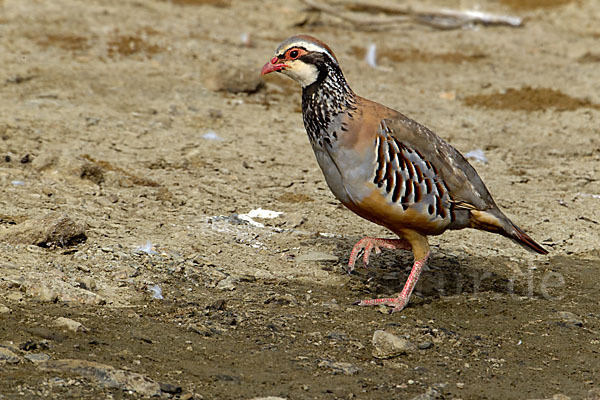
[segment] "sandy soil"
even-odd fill
[[[524,28],[472,26],[467,29],[439,30],[412,22],[370,31],[307,9],[301,2],[227,1],[0,0],[0,398],[96,399],[159,396],[188,399],[247,399],[264,396],[300,399],[464,398],[469,399],[597,398],[600,385],[599,229],[600,215],[600,4],[596,1],[427,1],[421,5],[482,10],[525,17]],[[546,257],[532,255],[503,238],[475,231],[452,232],[432,239],[434,254],[409,307],[393,316],[378,308],[356,308],[352,301],[398,292],[413,261],[409,252],[385,252],[373,258],[371,267],[349,275],[342,271],[352,245],[363,235],[390,236],[385,230],[359,218],[341,206],[327,189],[304,132],[300,110],[300,89],[280,75],[259,81],[259,71],[281,40],[299,32],[317,35],[334,49],[355,92],[395,108],[433,129],[463,152],[482,149],[488,163],[472,161],[500,205],[512,219],[552,252]],[[372,339],[375,330],[385,330],[415,345],[408,353],[386,359],[374,358]],[[118,379],[107,383],[101,374],[112,367],[125,374],[138,373],[161,388],[150,392]],[[263,228],[239,218],[258,207],[284,213],[273,219],[255,219]],[[379,68],[373,69],[363,58],[371,42],[377,45]],[[98,363],[88,368],[67,368],[64,359]]]

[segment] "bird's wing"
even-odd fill
[[[455,209],[484,210],[492,209],[497,207],[487,188],[471,164],[453,147],[426,127],[403,115],[399,114],[393,118],[389,118],[381,120],[380,135],[390,136],[407,148],[413,150],[423,159],[429,162],[433,167],[437,175],[445,184]]]

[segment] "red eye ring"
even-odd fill
[[[296,59],[300,54],[300,52],[298,50],[294,49],[289,52],[288,55],[291,59]]]

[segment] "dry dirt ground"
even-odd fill
[[[431,0],[419,6],[480,10],[526,18],[522,28],[478,25],[444,31],[413,22],[365,27],[311,11],[300,1],[0,0],[0,377],[0,398],[100,399],[157,396],[188,399],[246,399],[269,396],[291,399],[460,399],[598,398],[600,385],[600,249],[600,1]],[[472,161],[505,213],[551,251],[548,256],[534,256],[501,237],[474,231],[452,232],[432,239],[433,255],[408,309],[390,316],[383,309],[351,306],[354,300],[397,293],[413,261],[410,253],[385,251],[350,276],[343,271],[352,245],[365,234],[387,237],[389,233],[342,208],[326,187],[301,124],[300,88],[282,76],[257,77],[280,41],[299,32],[318,36],[334,49],[355,92],[393,107],[433,129],[463,152],[482,149],[488,163]],[[373,357],[372,336],[379,329],[411,342],[406,353],[384,359]],[[248,220],[243,215],[260,208],[282,212],[277,218]],[[370,19],[378,9],[337,5],[342,10]],[[364,56],[370,44],[376,44],[378,69],[366,64]]]

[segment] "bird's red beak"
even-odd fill
[[[273,72],[284,70],[284,69],[289,67],[289,66],[283,63],[277,63],[278,59],[277,57],[273,57],[270,61],[263,66],[261,73],[261,75],[264,75]]]

